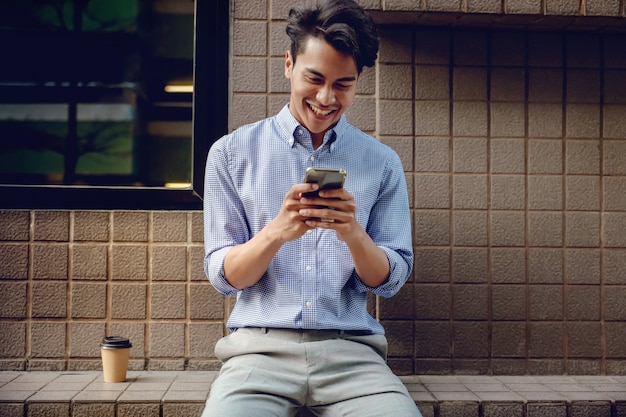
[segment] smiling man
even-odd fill
[[[227,323],[231,333],[216,344],[216,355],[224,364],[213,386],[202,417],[294,416],[299,408],[305,406],[318,416],[416,417],[421,415],[399,378],[386,365],[387,343],[382,326],[367,312],[368,293],[391,298],[407,280],[413,265],[410,215],[404,172],[398,156],[393,150],[348,123],[344,114],[355,98],[357,81],[364,67],[374,66],[379,46],[375,24],[353,0],[330,0],[311,8],[295,8],[290,11],[286,31],[292,44],[285,58],[285,74],[291,85],[290,102],[275,116],[238,129],[214,143],[207,160],[204,203],[205,237],[205,271],[213,286],[224,295],[237,294],[237,301]],[[348,173],[343,188],[319,190],[317,185],[304,182],[305,172],[310,167],[342,169]],[[316,197],[304,196],[310,191],[320,191]]]
[[[356,92],[358,73],[355,61],[351,56],[337,50],[325,40],[317,37],[308,37],[304,42],[303,49],[298,56],[291,52],[286,53],[285,75],[291,81],[291,92],[289,109],[298,122],[308,129],[311,134],[314,150],[322,144],[325,133],[337,123],[345,111],[353,102]],[[297,57],[298,66],[294,65]]]

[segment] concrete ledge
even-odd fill
[[[0,372],[0,417],[129,417],[134,416],[157,417],[200,417],[212,383],[218,372],[206,371],[155,372],[148,371],[130,372],[126,383],[104,383],[99,371],[45,372]],[[626,376],[409,376],[402,378],[425,417],[579,417],[626,417]],[[313,416],[306,410],[302,410],[297,417]]]

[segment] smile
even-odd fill
[[[328,110],[323,110],[320,108],[309,103],[307,103],[307,104],[312,111],[316,114],[320,116],[327,116],[334,112],[335,110],[332,109]]]

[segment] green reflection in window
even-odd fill
[[[192,84],[193,1],[164,0],[21,0],[10,2],[0,17],[0,50],[4,48],[5,56],[20,56],[4,63],[0,71],[0,184],[62,184],[162,186],[168,183],[191,183],[191,94],[170,94],[163,92],[167,84]]]
[[[138,0],[21,0],[5,11],[5,17],[11,16],[15,19],[1,19],[5,22],[0,27],[5,28],[37,29],[46,28],[52,30],[71,31],[75,30],[103,32],[133,32],[137,30],[137,18],[139,11]],[[75,13],[81,14],[83,19],[75,20]]]

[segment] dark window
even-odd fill
[[[196,208],[201,206],[202,172],[207,150],[212,142],[226,131],[229,0],[198,1],[197,8],[193,0],[13,0],[2,6],[0,17],[0,52],[4,58],[0,71],[0,206],[7,208]],[[193,126],[194,112],[212,115]]]

